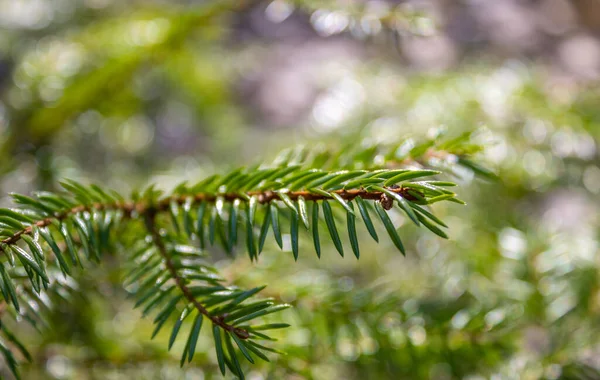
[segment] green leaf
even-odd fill
[[[42,202],[50,205],[50,207],[55,207],[59,209],[71,209],[76,205],[73,202],[57,195],[49,192],[45,192],[41,191],[36,193],[35,194],[38,200]]]
[[[359,187],[363,187],[367,185],[378,184],[382,184],[383,180],[379,178],[360,178],[355,180],[354,180],[347,183],[344,187],[344,189],[354,189]]]
[[[4,278],[0,276],[0,289],[4,298],[5,301],[8,302],[11,300],[11,296],[8,288],[4,281]]]
[[[169,212],[171,219],[172,224],[177,235],[181,234],[180,233],[180,228],[178,219],[179,213],[179,205],[176,199],[172,199],[170,202]]]
[[[234,333],[232,333],[231,336],[234,340],[237,345],[244,356],[249,362],[253,364],[255,363],[246,346],[242,340]]]
[[[230,313],[225,317],[225,321],[229,321],[237,319],[260,310],[266,309],[274,304],[272,299],[268,298],[269,299],[263,299],[247,304],[242,307],[236,309],[236,311]]]
[[[109,238],[110,228],[112,223],[113,213],[106,211],[100,212],[94,217],[97,218],[98,232],[101,250],[104,251],[109,249],[110,244],[111,240]]]
[[[270,362],[270,361],[267,356],[263,354],[260,350],[251,344],[251,342],[249,342],[246,344],[246,348],[266,362]]]
[[[71,274],[70,268],[60,250],[53,237],[47,228],[40,228],[40,234],[44,240],[45,240],[52,250],[57,260],[62,271],[67,274]]]
[[[69,231],[66,222],[61,222],[59,228],[60,233],[65,241],[71,260],[72,264],[82,266],[77,250],[75,247],[74,243]]]
[[[375,202],[375,208],[389,235],[392,241],[396,247],[400,250],[403,255],[405,255],[405,250],[401,240],[397,233],[395,228],[387,213],[380,204],[379,202]]]
[[[300,180],[310,175],[312,175],[316,173],[321,173],[323,172],[317,169],[309,169],[307,170],[302,170],[286,178],[286,183],[288,184],[292,184],[296,181]]]
[[[343,247],[338,233],[330,204],[327,200],[323,200],[322,205],[323,203],[323,211],[326,223],[327,226],[335,247],[342,257],[344,256]]]
[[[155,328],[152,333],[151,338],[153,340],[160,331],[168,319],[170,315],[168,314],[165,315],[161,315],[161,317],[155,322],[156,324]]]
[[[226,186],[225,189],[228,192],[238,192],[243,189],[246,188],[246,184],[251,176],[252,175],[247,173],[245,167],[239,174],[232,178]]]
[[[116,200],[120,203],[122,204],[126,203],[125,198],[119,193],[114,190],[110,189],[108,191],[113,197]]]
[[[348,180],[356,177],[365,174],[365,171],[353,171],[347,172],[342,172],[334,173],[335,177],[322,184],[321,187],[325,189],[329,189],[339,185]]]
[[[39,243],[36,241],[30,236],[26,234],[21,234],[21,238],[25,241],[33,255],[37,257],[39,260],[43,261],[45,260],[45,256],[43,252],[43,250]]]
[[[158,333],[161,329],[164,324],[175,309],[175,305],[181,298],[181,296],[178,296],[171,301],[155,319],[154,322],[156,325],[151,337],[152,340]]]
[[[185,308],[182,312],[179,318],[174,325],[171,334],[169,341],[168,349],[169,351],[172,347],[175,341],[182,324],[186,317],[190,314],[188,308]]]
[[[432,184],[432,181],[420,181],[418,182],[411,182],[403,184],[403,186],[407,186],[415,185],[422,186],[423,188],[436,195],[447,194],[455,194],[450,190],[443,187]]]
[[[90,187],[101,199],[102,197],[102,201],[109,204],[113,204],[117,202],[117,199],[115,199],[96,184],[91,184]]]
[[[413,209],[417,210],[420,213],[432,220],[439,225],[444,227],[448,227],[446,224],[433,214],[431,213],[427,210],[417,205],[413,204],[412,205]]]
[[[283,310],[288,308],[292,306],[288,304],[279,304],[281,305],[276,305],[250,314],[243,317],[239,319],[234,322],[235,325],[239,325],[239,324],[256,318]]]
[[[162,263],[162,258],[158,255],[153,255],[148,259],[136,264],[127,275],[123,282],[127,285],[132,284],[136,282]]]
[[[256,171],[258,172],[254,173],[250,177],[243,185],[241,189],[244,190],[254,189],[257,186],[264,180],[272,175],[278,171],[275,169],[265,169],[267,170]]]
[[[46,216],[53,215],[57,210],[42,203],[32,198],[22,195],[14,193],[11,193],[11,196],[15,202],[15,203],[27,206],[41,215]]]
[[[404,181],[411,179],[427,176],[430,176],[438,174],[442,172],[431,170],[410,170],[399,174],[390,178],[384,182],[384,186],[390,186],[399,182]]]
[[[410,151],[408,154],[409,157],[419,157],[423,155],[427,150],[435,144],[435,141],[431,140],[427,141],[426,141],[414,146]]]
[[[253,228],[254,225],[256,211],[258,203],[258,197],[255,195],[253,195],[248,202],[248,221]]]
[[[3,294],[6,291],[9,295],[12,302],[16,310],[20,312],[20,306],[18,300],[17,293],[16,295],[16,290],[12,281],[3,264],[0,262],[0,276],[4,285],[3,288]],[[5,298],[8,303],[8,301],[5,294]]]
[[[354,214],[354,210],[350,207],[349,206],[347,202],[338,194],[334,192],[332,192],[331,195],[335,201],[341,205],[348,213]]]
[[[215,183],[220,177],[217,173],[206,178],[191,187],[190,191],[195,192],[201,192],[209,190],[211,185]]]
[[[192,218],[190,214],[191,210],[191,207],[193,203],[193,197],[187,197],[184,204],[183,209],[183,213],[184,229],[189,239],[190,238],[191,238],[193,234],[193,223]]]
[[[101,251],[100,242],[96,232],[94,229],[93,224],[93,220],[94,216],[91,214],[87,214],[85,218],[85,222],[87,226],[87,230],[89,233],[88,237],[92,247],[93,247],[94,255],[95,257],[99,258]]]
[[[21,262],[25,265],[29,267],[45,281],[49,281],[47,275],[44,270],[40,267],[33,257],[26,252],[26,251],[19,247],[15,245],[11,245],[10,247],[14,253],[18,256]]]
[[[217,211],[218,216],[221,221],[225,220],[224,210],[225,206],[225,200],[223,196],[222,195],[218,195],[215,200],[214,207]]]
[[[222,375],[225,375],[225,357],[222,345],[221,335],[220,332],[220,328],[217,324],[213,324],[213,333],[215,344],[215,349],[218,363],[220,371],[221,371]]]
[[[233,345],[230,338],[231,334],[225,333],[224,334],[227,349],[229,356],[231,359],[235,372],[241,380],[244,380],[244,375],[239,362]]]
[[[445,200],[448,200],[454,197],[454,194],[446,194],[442,195],[430,198],[427,200],[428,204],[431,204]]]
[[[298,214],[298,211],[294,203],[285,192],[278,191],[277,193],[280,198],[286,206],[291,209],[293,213]]]
[[[168,276],[164,276],[161,280],[157,282],[157,281],[164,273],[161,267],[154,274],[149,276],[139,285],[139,289],[135,293],[138,298],[134,306],[134,309],[142,305],[151,298],[155,296],[160,290],[164,284],[169,278]]]
[[[199,245],[201,249],[205,249],[205,242],[204,221],[204,217],[207,203],[203,201],[200,204],[197,211],[196,232],[197,235],[199,240]]]
[[[309,188],[308,191],[314,194],[320,195],[321,196],[325,198],[332,198],[332,194],[324,190],[317,188]]]
[[[379,242],[378,236],[376,232],[375,228],[373,224],[366,205],[364,200],[359,197],[355,198],[355,199],[361,215],[367,229],[372,238],[377,242]]]
[[[250,331],[250,339],[259,339],[271,341],[275,341],[278,340],[261,333],[260,333],[256,331]]]
[[[239,208],[240,200],[236,199],[231,205],[229,213],[229,235],[228,244],[229,250],[232,250],[237,243],[237,228],[238,228],[237,224]]]
[[[452,187],[457,186],[457,184],[453,182],[441,181],[429,181],[428,183],[435,186],[439,186]]]
[[[287,181],[289,185],[287,187],[292,191],[298,190],[303,187],[308,183],[314,180],[314,179],[326,176],[329,173],[321,171],[311,170],[311,171],[300,173],[294,176],[290,177]]]
[[[2,247],[2,251],[4,252],[7,257],[9,264],[11,267],[15,267],[15,260],[13,252],[9,247],[9,245],[0,242],[0,246]]]
[[[20,222],[12,218],[4,216],[0,216],[0,224],[2,224],[15,229],[16,230],[22,230],[26,227]]]
[[[270,211],[272,227],[274,237],[281,250],[283,247],[281,232],[279,225],[278,207],[274,204],[270,204],[271,213]]]
[[[383,180],[391,178],[400,174],[406,173],[411,171],[412,170],[404,169],[399,169],[393,170],[381,169],[379,170],[375,170],[371,172],[369,177],[367,178],[378,178]]]
[[[446,233],[439,228],[424,217],[420,214],[416,214],[424,226],[437,235],[443,238],[448,239],[448,237]]]
[[[183,367],[187,358],[188,351],[189,347],[190,346],[186,344],[182,353],[182,355],[180,361],[180,368],[184,368]]]
[[[227,312],[235,306],[241,303],[247,299],[265,289],[266,285],[258,287],[257,287],[243,292],[234,299],[225,307],[220,311],[220,313]]]
[[[216,226],[218,215],[217,208],[213,207],[211,210],[210,218],[209,223],[209,241],[212,247],[213,245],[214,247]]]
[[[61,186],[74,195],[77,200],[84,205],[88,205],[97,202],[101,201],[101,199],[97,198],[93,193],[77,182],[72,180],[64,180],[66,181],[60,182]]]
[[[266,330],[277,329],[286,328],[290,326],[289,324],[285,323],[270,323],[272,324],[268,324],[253,326],[251,328],[252,331],[257,331]]]
[[[10,369],[10,370],[14,377],[18,380],[20,379],[18,368],[18,363],[14,357],[14,356],[10,350],[1,342],[0,343],[0,351],[1,351],[4,358],[4,360],[6,364]]]
[[[6,337],[13,345],[17,347],[19,351],[29,363],[33,360],[32,359],[31,355],[25,347],[7,328],[3,327],[2,326],[2,331]]]
[[[162,304],[162,303],[170,294],[176,287],[173,285],[164,290],[159,288],[151,302],[146,305],[142,312],[142,316],[146,316],[156,307]],[[171,300],[172,304],[170,303],[166,306],[160,314],[154,319],[155,324],[161,317],[165,313],[166,313],[168,308],[174,308],[176,305],[176,298]]]
[[[205,307],[208,308],[227,301],[231,299],[236,297],[242,293],[241,291],[234,291],[228,290],[230,291],[224,291],[220,294],[211,296],[204,304]]]
[[[191,294],[197,297],[199,296],[203,296],[218,292],[218,291],[222,291],[226,290],[226,288],[220,285],[215,285],[217,286],[192,286],[188,288]]]
[[[34,293],[35,293],[39,294],[41,290],[41,285],[39,276],[35,274],[29,266],[25,265],[23,259],[19,258],[19,259],[23,265],[23,268],[32,286]]]
[[[188,362],[192,362],[191,361],[194,355],[200,331],[202,326],[203,318],[202,314],[198,313],[195,319],[189,336],[188,345]]]
[[[259,238],[259,246],[258,250],[259,254],[263,250],[266,239],[270,224],[271,224],[270,207],[267,205],[265,208],[265,212],[263,220]]]
[[[413,189],[420,190],[424,193],[427,193],[435,195],[441,195],[445,193],[453,193],[450,191],[443,191],[438,189],[434,186],[429,186],[427,183],[423,182],[407,182],[402,185],[405,188],[409,188]]]
[[[233,182],[232,180],[241,175],[243,168],[239,168],[225,175],[218,184],[217,187],[225,186],[226,189],[228,185],[229,184]]]
[[[320,244],[318,227],[319,219],[319,207],[317,202],[313,202],[312,217],[312,226],[313,240],[316,253],[319,258],[321,257],[321,251]]]
[[[309,229],[309,222],[307,212],[307,208],[305,198],[302,196],[298,196],[297,201],[299,213],[302,221],[304,225],[307,230]]]
[[[458,156],[458,162],[459,164],[467,167],[477,174],[487,178],[494,181],[499,180],[498,176],[490,170],[466,158]]]
[[[8,209],[1,209],[0,207],[0,216],[4,216],[10,218],[18,220],[18,221],[23,222],[30,224],[34,223],[35,220],[32,218],[19,212]]]
[[[299,218],[298,214],[292,214],[290,218],[290,227],[291,243],[292,251],[295,261],[297,261],[298,257],[298,252],[299,248],[298,239],[299,239],[298,234],[298,226]]]
[[[288,166],[278,170],[267,178],[269,180],[273,180],[278,179],[280,180],[287,176],[287,175],[292,173],[298,170],[303,166],[300,165],[290,165]]]
[[[76,230],[80,239],[80,242],[88,259],[95,259],[99,260],[99,258],[95,255],[95,251],[90,248],[90,235],[94,233],[94,231],[89,231],[87,226],[84,220],[78,215],[77,215],[72,218]]]
[[[268,347],[264,346],[252,341],[248,341],[249,344],[259,349],[283,355],[284,353],[278,350]]]
[[[354,213],[347,212],[347,225],[349,236],[349,238],[353,252],[358,260],[360,256],[359,248],[358,239],[356,231],[355,220],[356,218]],[[348,203],[349,207],[353,209],[352,203]]]
[[[246,209],[247,218],[246,227],[246,244],[249,256],[252,261],[257,255],[256,246],[256,244],[254,240],[254,232],[252,222],[251,224],[250,219],[251,221],[250,208]]]
[[[407,192],[409,195],[415,198],[415,200],[413,200],[413,203],[418,203],[424,205],[428,204],[428,202],[424,196],[416,190],[412,189],[408,189]]]
[[[175,309],[177,304],[183,297],[183,295],[179,295],[172,298],[162,309],[157,315],[154,319],[153,323],[156,323],[162,318],[166,315],[170,315]],[[175,289],[175,285],[172,286],[163,291],[159,293],[158,299],[153,300],[152,303],[158,305],[164,299]],[[147,314],[149,307],[144,310],[143,314]]]
[[[448,201],[462,205],[465,205],[468,204],[464,201],[455,197],[451,197],[453,198],[449,198]]]

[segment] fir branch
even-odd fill
[[[191,198],[194,205],[202,202],[215,203],[218,199],[222,199],[226,202],[245,201],[255,196],[260,204],[265,204],[275,201],[282,201],[281,193],[268,190],[265,191],[252,191],[241,193],[197,193],[193,195],[177,195],[165,198],[154,204],[145,201],[116,203],[94,203],[90,205],[78,205],[68,210],[59,212],[52,216],[35,221],[29,226],[17,231],[10,236],[0,241],[1,244],[10,245],[16,244],[24,234],[31,235],[35,227],[43,228],[49,226],[55,221],[61,221],[73,215],[84,212],[101,211],[122,211],[125,218],[130,218],[134,212],[139,215],[145,215],[168,211],[173,202],[183,206],[187,200]],[[385,198],[385,193],[381,191],[372,191],[361,188],[349,190],[341,189],[330,192],[339,195],[344,201],[351,201],[358,197],[367,200],[381,200]],[[307,201],[318,201],[331,199],[331,196],[309,191],[292,191],[284,194],[292,200],[297,201],[300,197]],[[398,194],[408,200],[416,201],[421,193],[417,191],[417,198],[413,187],[385,187],[388,191]],[[4,247],[0,244],[0,251],[5,252]]]
[[[88,211],[100,211],[105,210],[116,211],[118,210],[123,211],[125,216],[130,217],[133,212],[139,205],[132,203],[117,203],[111,204],[95,203],[91,206],[79,205],[66,211],[56,213],[55,215],[35,221],[30,225],[16,232],[11,236],[1,240],[1,243],[7,245],[16,244],[21,239],[22,235],[31,235],[33,232],[35,227],[41,228],[49,226],[55,221],[61,221],[73,215]],[[4,252],[4,248],[0,245],[0,251]]]
[[[156,210],[152,209],[153,210],[145,212],[145,220],[147,228],[152,237],[153,242],[156,246],[160,254],[164,260],[165,265],[174,280],[186,299],[198,310],[198,312],[205,316],[215,324],[221,327],[225,330],[235,334],[242,339],[249,339],[249,334],[247,330],[235,327],[225,322],[224,320],[227,315],[223,315],[213,316],[196,298],[187,286],[185,281],[179,274],[169,254],[161,236],[156,226]]]
[[[405,247],[388,213],[395,205],[418,226],[423,226],[442,237],[447,237],[442,228],[448,227],[425,206],[441,201],[462,202],[447,187],[456,185],[452,182],[424,180],[439,175],[440,171],[400,169],[326,171],[314,169],[309,165],[294,165],[286,162],[276,166],[264,168],[242,168],[207,178],[192,186],[180,185],[170,194],[164,195],[152,186],[126,200],[121,195],[96,185],[86,186],[73,181],[64,181],[62,193],[38,193],[32,198],[13,193],[13,197],[19,208],[0,210],[0,247],[7,261],[0,261],[0,289],[5,301],[13,304],[16,311],[20,311],[20,299],[28,298],[18,294],[16,283],[28,278],[33,294],[41,294],[55,278],[54,264],[66,275],[71,275],[70,265],[82,266],[81,251],[89,261],[100,261],[102,253],[118,243],[135,252],[131,258],[126,283],[135,286],[136,307],[143,306],[143,315],[156,311],[154,337],[177,310],[180,315],[172,329],[169,347],[173,344],[186,317],[195,314],[180,363],[193,359],[203,319],[211,320],[219,367],[224,375],[227,368],[239,377],[244,377],[237,354],[241,353],[249,362],[254,363],[253,354],[265,360],[265,351],[278,352],[253,341],[259,339],[271,339],[262,331],[287,326],[283,324],[250,325],[255,320],[285,309],[290,305],[275,305],[272,299],[253,300],[264,287],[245,290],[224,286],[214,268],[202,261],[207,244],[220,246],[230,254],[238,244],[238,236],[245,235],[245,246],[251,260],[257,260],[265,245],[270,230],[277,245],[283,250],[282,220],[288,221],[293,257],[299,259],[300,221],[311,233],[317,255],[321,255],[320,229],[326,228],[336,250],[343,256],[344,250],[338,221],[345,212],[347,233],[354,256],[361,257],[356,220],[359,214],[373,240],[380,242],[369,212],[381,221],[393,244],[405,255]],[[131,227],[133,241],[124,242],[120,234],[113,233],[116,227]],[[139,231],[139,221],[145,222],[146,229]],[[262,219],[259,235],[256,221]],[[188,245],[195,240],[199,248]],[[18,247],[22,240],[27,247]]]
[[[483,150],[483,146],[474,142],[474,131],[464,133],[457,136],[448,136],[445,130],[440,130],[432,137],[427,138],[411,137],[399,139],[391,138],[384,141],[369,142],[371,137],[367,135],[351,135],[340,143],[339,138],[334,141],[339,148],[333,149],[321,143],[314,144],[309,147],[302,146],[291,149],[286,149],[279,153],[274,161],[275,164],[301,164],[307,167],[321,168],[325,170],[334,168],[351,170],[356,169],[371,170],[380,169],[425,168],[437,169],[460,177],[455,169],[460,168],[467,169],[484,178],[491,179],[497,179],[496,175],[490,170],[478,163],[479,159],[474,158],[476,154]],[[363,141],[363,144],[356,144],[355,141]]]

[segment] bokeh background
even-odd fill
[[[155,181],[162,189],[240,165],[269,160],[282,148],[318,143],[338,147],[341,141],[400,141],[411,136],[418,138],[445,130],[452,135],[474,130],[473,141],[487,146],[477,159],[498,174],[499,181],[482,180],[467,172],[459,173],[460,195],[469,206],[440,206],[434,210],[451,225],[448,242],[409,226],[399,214],[395,216],[409,251],[405,259],[383,241],[379,246],[364,239],[362,260],[342,259],[330,248],[319,262],[308,249],[293,266],[290,256],[269,249],[256,264],[214,253],[215,261],[232,283],[250,286],[269,284],[266,293],[297,306],[283,316],[293,326],[280,334],[278,347],[289,354],[250,369],[249,379],[600,379],[600,161],[598,151],[600,136],[600,3],[596,0],[418,0],[410,1],[354,0],[303,1],[0,0],[0,186],[3,206],[9,205],[7,193],[57,189],[62,177],[92,181],[126,192]],[[194,362],[179,369],[180,346],[166,352],[167,332],[150,341],[151,321],[141,319],[120,283],[120,257],[116,255],[78,275],[63,302],[53,302],[52,324],[41,334],[23,327],[21,332],[35,360],[22,366],[24,379],[219,379],[210,337],[202,335]]]

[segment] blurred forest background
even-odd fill
[[[344,0],[316,1],[0,0],[0,184],[3,206],[9,205],[7,193],[54,189],[63,177],[93,181],[126,192],[154,181],[164,189],[232,167],[272,159],[280,149],[301,144],[339,147],[342,141],[389,141],[431,135],[445,129],[450,136],[474,130],[473,141],[487,146],[479,158],[499,175],[498,181],[479,180],[470,173],[460,173],[460,196],[469,206],[442,206],[435,209],[450,224],[449,241],[409,226],[398,216],[408,250],[406,259],[384,244],[365,243],[361,260],[339,258],[331,247],[320,261],[309,251],[294,265],[288,255],[266,251],[256,265],[242,255],[236,260],[215,253],[218,266],[233,283],[250,286],[269,284],[266,293],[296,306],[283,314],[292,327],[281,332],[278,347],[289,354],[251,368],[249,379],[600,379],[600,157],[597,150],[600,137],[600,3],[596,0]],[[23,328],[34,362],[22,365],[24,379],[219,379],[211,339],[202,335],[195,360],[180,370],[178,348],[166,352],[167,331],[150,341],[151,321],[142,319],[120,284],[120,260],[117,255],[77,276],[74,292],[54,309],[53,324],[42,334]],[[0,368],[2,379],[11,375]]]

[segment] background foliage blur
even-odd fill
[[[411,379],[600,378],[600,219],[600,163],[597,147],[600,136],[600,40],[600,7],[595,0],[395,1],[216,1],[0,0],[0,194],[55,189],[58,178],[88,179],[126,192],[152,181],[167,189],[184,179],[193,180],[226,168],[272,158],[280,148],[319,143],[336,147],[343,141],[389,141],[446,131],[452,135],[475,130],[473,139],[488,146],[480,158],[500,176],[497,182],[474,179],[472,173],[459,173],[461,198],[469,205],[436,207],[451,227],[448,242],[413,228],[399,215],[409,252],[405,259],[385,244],[364,243],[361,262],[326,251],[321,262],[307,253],[293,266],[288,255],[267,251],[256,264],[214,253],[215,260],[233,284],[269,284],[266,293],[296,306],[284,315],[293,326],[280,334],[279,348],[289,353],[251,371],[250,379],[406,378]],[[118,254],[97,268],[90,268],[79,276],[72,296],[55,308],[55,322],[43,335],[24,329],[35,360],[24,368],[25,379],[218,379],[209,337],[203,337],[197,358],[182,370],[178,366],[180,349],[166,353],[165,334],[150,342],[150,322],[141,320],[120,284]]]

